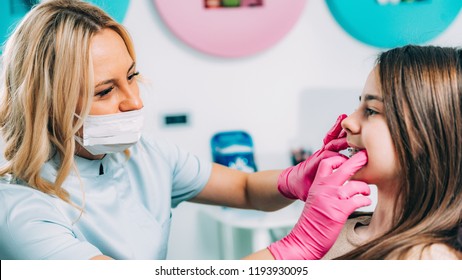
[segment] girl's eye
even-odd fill
[[[372,116],[376,114],[378,114],[378,112],[373,110],[369,108],[366,108],[365,111],[365,115],[368,116]]]
[[[128,76],[128,80],[130,81],[131,80],[136,76],[140,74],[138,70],[137,72],[135,72],[132,74]]]
[[[103,97],[109,93],[114,89],[114,86],[112,86],[109,88],[104,90],[97,93],[96,96],[101,97]]]

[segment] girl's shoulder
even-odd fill
[[[414,246],[410,251],[407,258],[409,259],[432,260],[458,260],[462,259],[462,254],[454,249],[445,244],[440,243],[436,243],[428,246],[422,245]]]

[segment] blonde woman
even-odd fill
[[[126,30],[100,9],[83,1],[71,0],[53,0],[41,2],[28,13],[8,40],[3,53],[2,100],[0,107],[0,127],[6,143],[4,154],[7,161],[0,171],[3,183],[0,187],[0,259],[164,259],[166,255],[172,208],[184,201],[188,201],[270,211],[282,208],[296,199],[306,200],[310,186],[315,186],[314,179],[320,160],[333,156],[346,147],[345,137],[341,135],[340,118],[326,137],[324,147],[308,160],[286,170],[265,171],[249,174],[207,162],[171,144],[141,136],[143,121],[143,103],[139,95],[137,63],[132,42]],[[320,210],[333,208],[334,204],[307,201],[307,207],[290,237],[249,258],[320,258],[332,244],[349,214],[370,201],[333,197],[343,202],[342,212],[336,207],[331,215],[313,216],[313,207]],[[342,186],[349,176],[365,164],[365,156],[348,161],[336,178],[337,187]],[[356,186],[351,193],[369,193],[365,183]],[[328,225],[332,221],[336,226],[325,228],[316,225]]]

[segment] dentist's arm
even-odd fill
[[[251,209],[256,209],[266,211],[272,211],[277,210],[286,206],[294,201],[285,197],[278,191],[277,184],[278,177],[282,170],[263,171],[254,173],[247,173],[229,168],[218,164],[213,164],[211,175],[208,182],[202,191],[194,198],[190,201],[201,203],[226,206],[238,208]]]
[[[114,259],[105,255],[99,255],[97,256],[93,257],[89,260],[114,260]]]

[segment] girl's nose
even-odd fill
[[[354,113],[350,115],[346,118],[343,120],[341,124],[343,129],[348,133],[351,134],[355,134],[359,132],[359,125],[355,118],[357,112],[354,112]]]

